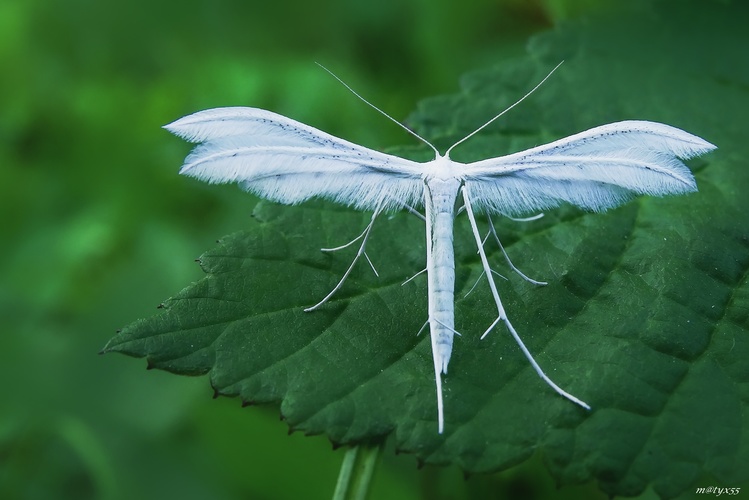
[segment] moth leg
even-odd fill
[[[426,272],[428,270],[425,268],[423,269],[412,276],[402,283],[401,286],[403,286],[405,285],[420,275]]]
[[[489,285],[498,311],[498,316],[481,337],[483,339],[496,325],[499,321],[503,321],[523,353],[539,376],[553,389],[562,396],[586,409],[591,410],[590,406],[578,398],[570,394],[562,389],[551,380],[544,372],[535,360],[530,352],[522,341],[515,329],[509,320],[507,316],[494,282],[489,265],[488,260],[482,246],[482,241],[470,203],[470,193],[467,185],[463,185],[462,189],[466,210],[478,248],[484,270],[488,278]]]
[[[369,264],[376,277],[379,277],[379,274],[376,269],[374,265],[366,252],[366,251],[362,253]]]
[[[367,242],[376,218],[381,212],[381,205],[379,205],[373,213],[370,221],[360,236],[343,246],[331,249],[322,249],[325,251],[334,251],[344,248],[361,239],[362,241],[356,255],[347,270],[338,283],[329,294],[318,303],[313,306],[304,309],[305,312],[309,312],[318,308],[328,301],[342,286],[357,262],[362,255],[368,260],[376,275],[377,273],[365,252],[365,247]]]
[[[337,247],[331,248],[321,248],[321,251],[326,252],[333,252],[338,251],[344,249],[348,247],[365,236],[370,226],[367,226],[363,232],[358,236],[349,242],[343,245]],[[379,274],[376,269],[374,265],[365,250],[363,254],[370,266],[375,275],[375,276],[379,277]]]
[[[422,220],[426,222],[426,217],[420,213],[413,207],[406,203],[402,203],[403,207],[409,212]],[[405,285],[420,275],[426,272],[428,268],[425,268],[413,275],[401,284],[401,286]]]
[[[364,237],[368,230],[369,226],[367,226],[361,234],[353,239],[349,242],[343,245],[337,247],[329,248],[321,248],[320,250],[324,252],[333,252],[341,250],[346,248],[350,246]]]
[[[416,336],[418,337],[423,331],[427,326],[429,324],[429,320],[427,320],[422,326],[418,332],[417,332]]]
[[[492,221],[491,217],[487,217],[489,224],[490,228],[490,232],[494,237],[507,262],[511,268],[513,270],[524,279],[529,282],[536,285],[546,285],[549,283],[542,281],[538,281],[528,277],[523,273],[513,264],[503,246],[501,243]],[[536,218],[540,218],[544,214],[539,214],[541,215],[530,219],[531,220],[535,220]]]
[[[542,212],[533,216],[521,218],[518,218],[512,217],[503,213],[501,214],[504,216],[516,222],[525,222],[534,221],[544,217],[545,214]]]
[[[454,334],[458,336],[462,336],[463,335],[453,328],[447,325],[443,322],[438,319],[435,318],[435,321],[439,324],[445,328],[449,330]],[[446,369],[442,372],[446,373]]]
[[[419,218],[423,221],[426,221],[426,219],[424,215],[423,215],[419,212],[413,207],[406,203],[402,203],[403,207],[409,212]]]
[[[471,288],[463,297],[464,298],[468,297],[469,294],[472,293],[480,281],[483,276],[485,275],[485,271],[482,271],[480,275],[477,279],[473,286]],[[506,277],[499,273],[493,270],[491,270],[493,274],[505,280],[509,280]]]
[[[549,283],[530,278],[519,270],[512,262],[500,241],[492,221],[491,217],[487,217],[490,226],[490,230],[481,242],[481,248],[483,249],[489,237],[493,234],[495,239],[507,262],[512,269],[524,279],[529,282],[536,285],[546,285]],[[535,220],[541,218],[544,214],[542,213],[532,217],[522,219],[518,219],[507,216],[509,219],[516,221],[526,221]],[[483,273],[474,285],[464,297],[471,293],[471,292],[483,275]],[[498,276],[504,279],[508,279],[498,273],[494,272]]]

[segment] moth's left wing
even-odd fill
[[[191,142],[200,143],[186,159],[180,173],[212,183],[224,183],[237,182],[246,190],[268,199],[287,204],[295,204],[313,197],[326,198],[361,209],[390,208],[402,208],[403,204],[418,204],[422,194],[422,164],[359,146],[278,114],[255,108],[231,107],[206,110],[182,118],[164,127],[176,135]]]
[[[624,121],[594,128],[548,144],[510,155],[466,164],[464,178],[474,204],[488,211],[514,215],[551,208],[566,202],[588,210],[601,211],[614,207],[640,194],[656,195],[679,194],[697,191],[693,173],[679,160],[695,157],[715,149],[714,145],[698,137],[671,126],[645,121]]]

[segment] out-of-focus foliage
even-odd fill
[[[0,4],[0,205],[3,220],[0,253],[0,312],[4,321],[0,341],[0,371],[6,388],[0,407],[0,498],[186,498],[329,498],[341,458],[323,438],[288,437],[273,408],[241,409],[231,400],[206,401],[210,393],[205,380],[178,378],[156,371],[147,372],[128,359],[95,355],[115,328],[153,312],[153,307],[187,282],[203,275],[193,261],[216,238],[246,226],[253,202],[235,188],[208,187],[176,176],[176,169],[187,148],[158,127],[190,111],[221,105],[249,105],[268,108],[374,148],[405,142],[402,133],[363,106],[352,105],[351,97],[311,62],[324,63],[397,118],[405,117],[418,98],[455,90],[458,75],[522,53],[528,35],[550,28],[556,21],[588,15],[602,7],[580,0],[450,2],[347,2],[157,2],[141,0],[119,3],[85,1],[6,0]],[[374,497],[402,498],[477,497],[502,494],[527,498],[567,494],[576,499],[589,494],[590,487],[556,489],[538,460],[498,477],[475,477],[465,483],[457,468],[414,470],[412,458],[386,456],[375,481]],[[714,2],[731,9],[731,2]],[[725,61],[726,68],[742,61]]]

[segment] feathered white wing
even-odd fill
[[[473,204],[488,211],[514,215],[555,207],[564,201],[588,210],[601,211],[614,207],[640,194],[656,195],[681,194],[698,190],[691,171],[678,159],[688,159],[713,150],[715,146],[700,138],[673,127],[646,121],[623,121],[602,126],[541,146],[506,156],[466,164],[464,179],[470,189]]]
[[[418,204],[422,195],[422,164],[362,147],[285,117],[265,110],[241,107],[208,109],[182,118],[163,128],[188,141],[200,143],[186,159],[180,173],[212,183],[238,183],[246,190],[268,199],[286,204],[295,204],[313,197],[322,197],[361,209],[390,208],[402,208],[403,204]]]

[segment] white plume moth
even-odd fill
[[[524,100],[550,76],[554,69],[538,85],[510,107],[448,149],[444,155],[413,131],[407,130],[435,152],[434,160],[421,163],[379,152],[348,142],[283,116],[260,109],[241,107],[209,109],[182,118],[164,127],[181,138],[199,144],[187,158],[179,173],[213,183],[236,183],[249,192],[283,204],[296,204],[317,196],[374,213],[363,233],[348,245],[361,239],[358,253],[339,283],[321,302],[305,310],[313,310],[325,303],[341,286],[360,256],[366,256],[365,246],[375,219],[384,211],[423,206],[426,216],[426,270],[428,277],[428,318],[436,384],[438,431],[444,432],[444,418],[441,374],[447,374],[454,334],[454,267],[453,225],[458,197],[462,199],[497,310],[497,316],[481,338],[502,321],[540,377],[559,394],[588,410],[591,406],[560,388],[545,374],[521,340],[507,316],[496,287],[476,222],[475,212],[513,216],[555,207],[564,202],[592,211],[605,211],[641,194],[653,195],[682,194],[697,191],[694,177],[680,159],[688,159],[713,150],[715,146],[698,137],[667,125],[644,121],[626,121],[600,126],[553,142],[513,154],[465,164],[451,160],[449,152]],[[355,95],[394,122],[399,123],[362,98],[345,84]]]

